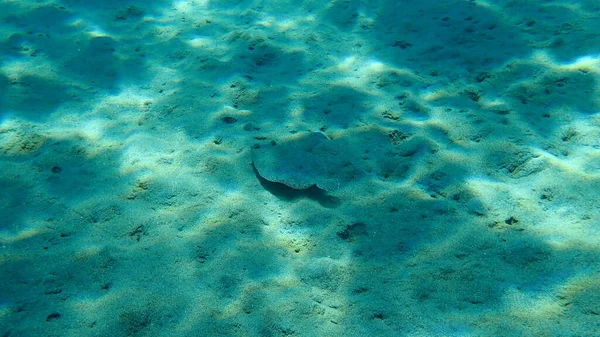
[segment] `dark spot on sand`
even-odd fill
[[[46,322],[52,321],[57,319],[61,318],[61,314],[57,312],[55,312],[50,314],[49,314],[46,319]]]
[[[236,118],[228,116],[221,118],[221,121],[227,124],[232,124],[238,121]]]

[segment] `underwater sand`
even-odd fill
[[[600,336],[600,3],[596,1],[375,0],[291,1],[229,0],[163,1],[3,0],[0,6],[0,336]]]

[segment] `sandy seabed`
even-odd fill
[[[387,0],[280,1],[238,0],[158,1],[3,0],[0,11],[0,337],[13,336],[600,336],[600,5],[599,1]],[[326,185],[294,190],[298,172],[318,182],[324,172],[334,173]],[[304,136],[320,132],[325,151],[294,147]],[[259,172],[252,163],[260,153],[276,153]]]

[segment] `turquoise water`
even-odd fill
[[[0,337],[21,336],[600,336],[600,4],[596,1],[393,1],[389,0],[289,1],[24,1],[0,0]]]

